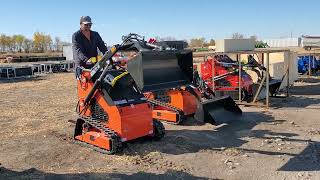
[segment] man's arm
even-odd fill
[[[107,50],[107,47],[106,47],[104,42],[98,32],[97,33],[97,37],[98,43],[97,44],[100,51],[101,51],[104,55]]]
[[[72,40],[73,55],[76,65],[80,66],[81,64],[85,64],[88,59],[89,58],[85,56],[81,50],[79,42],[76,36],[76,32],[74,35],[73,33]]]

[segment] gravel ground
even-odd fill
[[[228,125],[213,126],[209,124],[199,125],[192,118],[180,126],[165,124],[166,130],[166,136],[160,141],[141,140],[127,143],[123,153],[116,155],[104,155],[87,148],[72,143],[72,139],[74,124],[67,122],[76,118],[75,107],[77,99],[76,94],[76,85],[74,74],[70,73],[52,74],[36,78],[2,82],[0,86],[1,91],[0,98],[0,124],[1,128],[0,145],[0,179],[162,179],[291,179],[320,179],[320,79],[314,78],[301,78],[292,89],[292,96],[285,99],[280,98],[272,99],[273,105],[268,109],[241,106],[244,113],[242,118]]]

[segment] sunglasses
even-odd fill
[[[84,26],[92,27],[91,26],[93,25],[91,24],[84,24]]]

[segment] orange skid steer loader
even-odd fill
[[[110,154],[116,153],[122,150],[122,143],[128,141],[142,137],[151,137],[155,139],[161,139],[165,133],[162,123],[152,118],[152,107],[147,100],[136,84],[130,73],[114,62],[112,58],[115,53],[120,50],[124,50],[130,46],[130,40],[136,37],[130,34],[123,39],[123,43],[112,47],[92,69],[77,69],[78,93],[79,99],[77,109],[79,116],[76,122],[74,136],[75,142],[92,148],[100,152]]]

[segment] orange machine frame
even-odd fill
[[[171,89],[173,90],[168,90],[164,93],[169,97],[170,101],[168,104],[182,111],[184,115],[184,116],[188,116],[192,115],[196,112],[197,106],[197,101],[196,97],[189,92],[183,89]],[[169,122],[174,123],[180,123],[179,114],[176,112],[168,108],[161,106],[155,106],[152,112],[153,118],[160,120]],[[148,99],[152,99],[154,100],[155,98],[153,93],[149,92],[150,93],[145,93],[145,95]]]
[[[145,103],[121,107],[115,105],[111,105],[107,103],[100,91],[96,91],[94,95],[96,101],[101,107],[108,115],[108,120],[104,126],[115,131],[121,138],[121,142],[127,141],[148,135],[153,135],[153,125],[152,110],[151,106],[147,103]],[[91,116],[92,114],[91,109],[84,106],[84,100],[90,90],[93,86],[92,82],[88,80],[90,76],[90,72],[83,72],[79,81],[78,79],[78,84],[79,110],[83,116]],[[76,136],[75,139],[86,142],[105,149],[109,150],[111,146],[110,141],[102,132],[92,130],[80,135]]]

